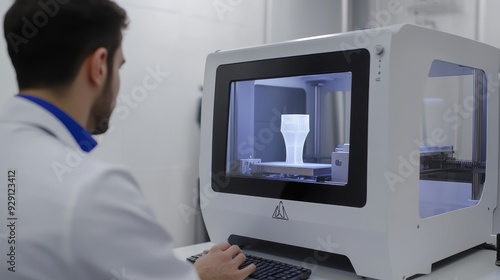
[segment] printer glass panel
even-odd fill
[[[423,108],[421,128],[421,139],[415,143],[420,153],[419,211],[422,219],[476,205],[481,197],[486,171],[487,100],[488,98],[487,87],[488,79],[482,70],[439,60],[435,60],[432,64],[427,80],[422,104]]]

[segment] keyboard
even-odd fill
[[[239,267],[242,268],[247,266],[251,263],[255,263],[257,270],[246,279],[267,280],[281,279],[286,280],[297,280],[308,279],[312,272],[311,270],[300,266],[293,265],[286,263],[264,258],[259,257],[251,255],[245,254],[247,258],[246,261]],[[187,258],[187,260],[193,263],[200,257],[204,254],[201,253]]]

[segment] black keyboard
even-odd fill
[[[257,267],[256,271],[247,279],[268,280],[276,280],[280,279],[287,280],[297,280],[308,279],[312,272],[310,269],[273,260],[250,255],[245,254],[247,258],[246,261],[239,267],[242,268],[247,266],[251,263],[254,263]],[[193,263],[200,257],[202,256],[202,253],[190,257],[186,259]]]

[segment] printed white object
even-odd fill
[[[283,136],[285,142],[286,150],[286,163],[293,164],[303,164],[303,150],[305,141],[307,136],[309,132],[309,115],[299,114],[287,114],[281,116],[281,132]]]

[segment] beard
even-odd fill
[[[90,117],[89,116],[91,125],[90,124],[89,130],[92,135],[100,135],[105,133],[109,129],[110,119],[113,109],[113,104],[114,102],[113,97],[111,75],[110,75],[105,84],[99,98],[95,102],[91,110]]]

